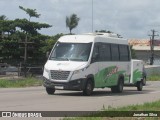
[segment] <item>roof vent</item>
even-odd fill
[[[109,37],[122,38],[121,36],[115,33],[105,33],[101,32],[98,32],[94,33],[87,33],[87,35],[102,36]]]

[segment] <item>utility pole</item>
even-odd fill
[[[35,42],[28,42],[28,37],[26,32],[26,34],[25,41],[23,42],[18,42],[24,44],[24,58],[23,56],[24,60],[24,75],[26,78],[27,74],[27,67],[26,69],[27,65],[27,52],[28,44],[33,44]]]
[[[159,36],[154,34],[158,31],[156,31],[153,29],[152,31],[151,29],[152,35],[148,35],[151,36],[150,39],[150,43],[151,51],[150,64],[151,65],[153,65],[154,61],[154,40],[155,36]]]
[[[92,34],[93,32],[93,0],[92,1]]]

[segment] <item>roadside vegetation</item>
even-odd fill
[[[129,114],[133,112],[136,112],[141,111],[138,113],[143,113],[144,111],[144,115],[146,113],[154,113],[158,115],[160,111],[160,100],[157,101],[149,103],[145,103],[141,105],[132,105],[124,107],[114,108],[113,109],[110,105],[107,109],[103,108],[103,111],[99,112],[96,114],[91,115],[86,117],[82,117],[68,118],[64,118],[64,120],[159,120],[160,118],[160,117],[133,117],[131,116],[130,118]],[[116,117],[118,116],[122,116],[122,114],[126,114],[127,117]],[[107,117],[107,114],[111,114],[112,116],[116,116],[114,117]]]
[[[40,86],[42,85],[42,80],[36,79],[38,78],[29,77],[27,78],[22,78],[14,80],[0,79],[0,88],[16,88],[25,87]]]
[[[147,78],[148,81],[160,81],[160,75],[156,74],[154,75],[152,75]]]

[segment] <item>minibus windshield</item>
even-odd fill
[[[52,52],[50,56],[49,60],[64,61],[88,61],[91,49],[92,43],[66,43],[58,42],[54,48],[54,50],[52,50]]]

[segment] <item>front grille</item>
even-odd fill
[[[52,70],[50,71],[51,73],[51,79],[58,80],[67,80],[68,77],[70,73],[70,71],[62,71]]]

